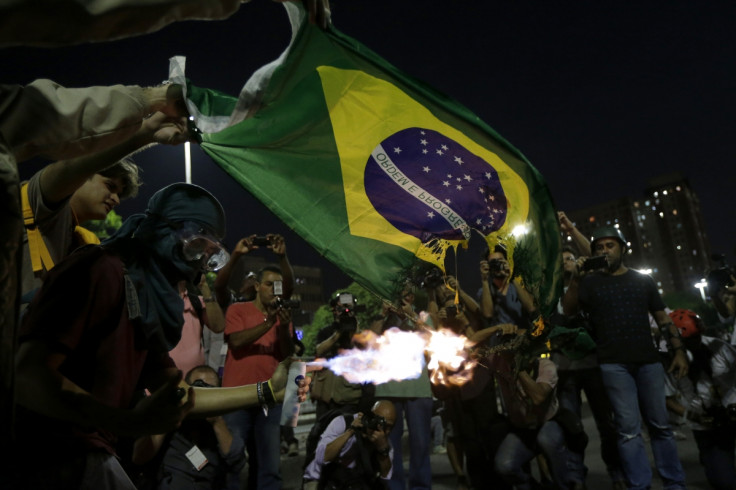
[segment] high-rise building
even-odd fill
[[[704,227],[699,201],[686,178],[681,173],[673,173],[650,180],[642,199],[623,198],[567,213],[578,229],[586,236],[591,236],[593,229],[600,226],[616,226],[621,230],[629,243],[629,251],[625,262],[629,267],[651,273],[662,293],[681,292],[693,292],[694,286],[703,276],[705,270],[709,267],[710,247]]]

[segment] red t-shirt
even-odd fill
[[[229,348],[225,362],[222,387],[242,386],[268,380],[273,374],[277,366],[287,355],[280,350],[279,327],[279,321],[275,325],[253,343],[236,349]],[[236,332],[253,328],[264,322],[265,316],[251,301],[243,303],[236,303],[229,306],[226,315],[225,338]],[[289,325],[289,335],[293,334],[291,325]]]

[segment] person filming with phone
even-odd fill
[[[277,266],[267,266],[256,272],[256,295],[253,301],[231,304],[227,311],[225,333],[228,348],[223,377],[223,387],[239,386],[269,379],[280,361],[294,353],[293,334],[290,311],[284,303],[282,272]],[[268,392],[268,387],[264,385],[263,406],[226,414],[225,420],[234,437],[243,439],[249,457],[248,488],[268,489],[281,487],[280,462],[280,431],[281,405],[275,405],[273,394]],[[230,474],[228,478],[228,488],[241,489],[240,474]]]
[[[642,434],[641,421],[647,425],[655,466],[665,488],[676,489],[685,487],[685,475],[679,459],[665,403],[665,368],[679,379],[688,373],[688,363],[679,331],[665,312],[665,305],[651,276],[628,268],[623,263],[629,245],[622,232],[614,226],[604,226],[592,230],[591,250],[594,256],[603,256],[605,267],[572,275],[562,301],[564,314],[570,316],[582,311],[587,315],[596,344],[596,352],[604,385],[613,409],[617,435],[618,451],[629,488],[650,488],[652,479],[652,472]],[[650,313],[656,321],[673,355],[668,367],[664,368],[652,339],[649,317]],[[595,257],[582,263],[582,269],[587,269],[586,264]]]

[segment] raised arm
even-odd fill
[[[206,279],[206,276],[203,274],[199,287],[205,302],[204,318],[206,327],[215,333],[220,333],[224,331],[225,327],[225,316],[223,311],[210,289]]]
[[[574,225],[564,212],[559,211],[558,216],[560,228],[567,236],[571,237],[573,241],[578,249],[578,255],[591,256],[591,249],[590,242]]]
[[[45,203],[49,205],[60,202],[75,192],[89,178],[120,160],[154,143],[177,145],[186,141],[188,136],[186,117],[174,118],[158,112],[143,121],[138,131],[129,138],[115,145],[92,154],[67,160],[61,160],[48,165],[41,171],[40,182],[41,192]]]
[[[213,285],[215,296],[219,305],[223,310],[229,307],[231,300],[231,294],[228,285],[234,269],[239,259],[251,250],[250,243],[252,237],[243,238],[238,241],[232,251],[229,260],[223,268],[219,270]]]
[[[279,258],[279,267],[282,273],[283,285],[283,297],[288,300],[294,292],[294,273],[286,252],[286,247],[284,238],[280,235],[276,234],[270,234],[266,236],[270,239],[269,247]]]

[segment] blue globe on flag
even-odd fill
[[[405,233],[416,237],[424,243],[436,238],[447,240],[469,240],[473,228],[485,236],[501,228],[507,218],[507,200],[496,171],[488,162],[477,156],[453,140],[436,131],[422,128],[407,128],[391,135],[374,148],[365,168],[364,183],[367,196],[377,212],[398,229]]]

